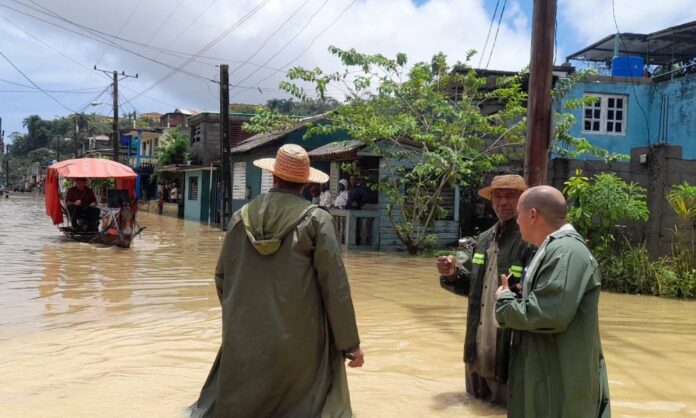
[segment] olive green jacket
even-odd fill
[[[273,190],[254,199],[233,215],[216,268],[215,281],[222,309],[222,344],[199,398],[190,412],[193,417],[351,417],[351,410],[343,354],[360,344],[349,285],[331,215],[295,194]]]
[[[476,334],[480,322],[481,300],[484,279],[487,266],[487,250],[497,238],[499,250],[497,260],[498,274],[513,274],[519,279],[524,269],[531,259],[534,253],[534,248],[522,240],[516,220],[512,218],[502,233],[496,237],[497,231],[497,224],[484,232],[480,235],[473,250],[473,256],[458,270],[453,281],[441,276],[440,282],[443,288],[459,295],[468,296],[467,324],[464,347],[464,362],[471,363],[476,355]],[[499,329],[497,333],[496,350],[496,381],[503,384],[507,379],[509,351],[511,334],[509,330]]]
[[[551,234],[545,247],[540,248],[539,262],[532,262],[531,270],[526,272],[524,280],[524,297],[518,298],[510,291],[502,292],[496,303],[496,318],[501,325],[515,330],[508,385],[508,417],[547,418],[585,418],[610,416],[609,396],[606,370],[600,341],[598,319],[598,303],[600,292],[600,275],[597,263],[588,250],[581,236],[568,226]]]

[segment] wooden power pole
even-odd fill
[[[232,180],[230,163],[231,155],[231,146],[229,120],[229,66],[223,63],[220,67],[220,140],[221,162],[221,172],[218,181],[222,181],[222,203],[220,220],[222,229],[225,230],[232,213]]]
[[[557,0],[534,0],[531,47],[530,72],[528,94],[527,134],[526,138],[524,172],[529,187],[546,183],[549,148],[553,132],[552,125],[552,101],[551,94],[553,78],[553,67],[555,28],[557,4]]]
[[[129,77],[138,78],[138,74],[135,74],[135,76],[127,75],[122,71],[120,75],[117,71],[109,71],[98,69],[95,64],[94,70],[100,71],[106,74],[111,73],[113,78],[113,110],[112,133],[113,155],[113,160],[119,163],[119,146],[120,136],[118,122],[118,113],[119,109],[118,98],[118,80],[119,75],[125,78]]]

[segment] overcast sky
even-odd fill
[[[483,50],[495,8],[505,9],[488,68],[518,70],[528,64],[532,0],[304,0],[0,0],[0,51],[6,58],[0,56],[0,113],[6,138],[12,131],[24,131],[20,121],[34,113],[47,120],[79,111],[111,114],[111,105],[88,106],[90,102],[111,103],[108,77],[92,67],[139,75],[119,82],[122,112],[166,112],[181,108],[217,111],[218,107],[218,86],[210,81],[219,77],[218,63],[230,64],[230,83],[239,86],[231,89],[232,103],[263,103],[272,97],[285,97],[276,87],[287,69],[296,65],[334,70],[338,68],[336,59],[327,53],[328,45],[390,55],[405,51],[411,63],[428,59],[439,50],[445,52],[452,62],[463,59],[468,49]],[[562,63],[567,54],[616,31],[609,0],[559,0],[557,64]],[[621,31],[645,33],[694,20],[696,16],[693,0],[615,0],[616,16]],[[482,62],[484,67],[488,60],[497,26],[497,17]],[[31,82],[48,91],[53,99],[33,87]]]

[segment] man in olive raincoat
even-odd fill
[[[348,417],[352,415],[343,356],[351,358],[350,367],[361,367],[363,359],[347,275],[342,261],[332,217],[327,211],[306,201],[300,193],[308,182],[324,183],[329,180],[327,175],[310,167],[307,152],[299,145],[283,145],[274,159],[262,159],[254,162],[258,167],[273,173],[274,189],[254,199],[232,216],[216,268],[215,281],[222,309],[222,344],[199,398],[192,408],[191,417]]]
[[[600,276],[597,263],[587,248],[583,239],[566,220],[567,207],[564,197],[558,190],[548,186],[536,186],[523,193],[518,202],[518,222],[522,238],[539,248],[523,276],[522,297],[518,297],[508,289],[508,277],[502,276],[502,286],[498,289],[495,314],[499,325],[514,330],[509,381],[508,417],[547,418],[573,418],[610,417],[610,410],[607,377],[600,339],[598,321],[598,303],[600,292]]]
[[[479,196],[490,200],[498,221],[494,226],[480,235],[473,252],[473,258],[467,260],[464,265],[457,268],[454,256],[439,257],[437,263],[442,287],[459,295],[468,296],[468,309],[464,353],[466,391],[477,398],[505,405],[507,398],[506,387],[511,331],[498,328],[494,318],[495,292],[500,284],[500,274],[513,274],[519,281],[523,270],[533,255],[533,249],[522,240],[515,220],[518,198],[526,188],[524,180],[520,175],[501,175],[494,178],[490,186],[479,190]]]

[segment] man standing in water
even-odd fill
[[[273,189],[249,202],[232,216],[216,268],[215,281],[222,309],[222,344],[211,371],[191,412],[191,417],[348,417],[352,415],[343,356],[351,359],[349,367],[362,367],[363,360],[349,285],[331,215],[325,210],[309,203],[300,193],[309,182],[323,183],[329,180],[327,175],[310,167],[308,154],[301,146],[290,144],[280,148],[275,159],[270,158],[253,161],[255,165],[273,174]]]
[[[517,201],[522,192],[526,190],[524,179],[518,175],[503,175],[494,177],[490,186],[479,190],[479,196],[490,200],[498,221],[494,226],[480,235],[473,252],[473,260],[468,260],[463,267],[457,267],[455,256],[438,257],[437,264],[442,287],[457,294],[468,296],[468,309],[466,333],[464,348],[464,361],[466,365],[466,391],[477,398],[504,405],[507,399],[506,386],[510,340],[510,331],[498,328],[494,317],[495,291],[500,284],[500,274],[508,274],[520,279],[523,270],[532,256],[534,250],[521,240],[518,227],[515,221]]]
[[[567,205],[562,193],[551,186],[536,186],[523,193],[518,202],[518,225],[523,239],[539,248],[527,269],[523,281],[522,298],[517,297],[509,288],[507,275],[502,276],[502,286],[498,289],[495,313],[499,325],[515,330],[510,368],[508,417],[542,418],[547,417],[609,417],[610,413],[607,377],[600,339],[598,321],[598,303],[600,292],[600,276],[597,263],[587,248],[583,239],[570,224],[566,223]]]

